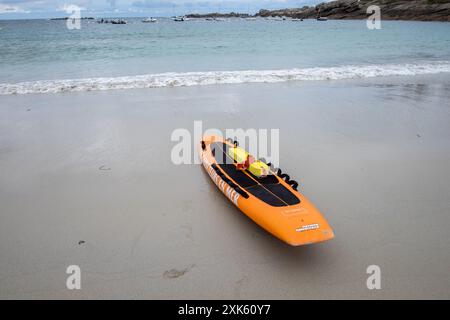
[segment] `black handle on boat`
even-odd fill
[[[293,189],[297,191],[298,186],[298,182],[294,180],[291,180],[287,183],[290,184]]]
[[[282,171],[279,167],[277,170],[277,175],[280,176],[282,175]]]
[[[290,176],[288,174],[284,173],[281,172],[283,171],[279,168],[278,168],[276,173],[278,177],[285,180],[296,192],[299,185],[297,181],[293,180],[290,180]]]
[[[230,138],[227,138],[226,141],[232,143],[234,143],[232,144],[236,147],[240,145],[239,144],[238,141],[234,140]]]
[[[287,174],[284,173],[280,175],[280,178],[284,179],[288,184],[290,180],[290,176]]]

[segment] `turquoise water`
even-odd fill
[[[320,68],[326,72],[331,67],[350,66],[354,67],[393,65],[402,67],[423,65],[436,71],[446,71],[450,63],[450,23],[383,21],[381,30],[368,30],[365,21],[335,21],[319,22],[311,19],[302,22],[284,21],[231,19],[224,21],[191,20],[184,22],[175,22],[169,19],[159,19],[158,24],[143,23],[138,19],[128,19],[128,25],[101,24],[85,20],[81,21],[81,30],[67,30],[65,21],[32,20],[10,21],[0,21],[0,83],[11,84],[27,81],[108,77],[130,77],[136,75],[150,75],[175,71],[180,78],[186,72],[259,70],[281,70]]]

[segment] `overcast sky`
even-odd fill
[[[187,13],[224,12],[236,11],[254,13],[262,8],[272,9],[276,8],[299,7],[306,5],[315,5],[325,0],[0,0],[0,19],[15,18],[37,18],[58,17],[67,15],[64,10],[69,5],[74,4],[83,7],[82,16],[143,16],[147,15],[158,16],[169,16]]]

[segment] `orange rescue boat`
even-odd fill
[[[224,139],[220,136],[204,136],[201,141],[199,151],[201,162],[209,175],[216,185],[229,200],[256,223],[273,235],[283,241],[293,246],[305,245],[329,240],[334,237],[333,231],[323,216],[306,197],[297,191],[297,182],[290,180],[290,177],[279,170],[275,172],[264,163],[260,161],[256,161],[242,149],[238,147],[237,142]]]

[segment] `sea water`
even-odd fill
[[[125,25],[100,24],[93,20],[82,20],[80,30],[68,30],[65,21],[39,20],[28,20],[0,21],[0,94],[17,94],[37,92],[54,92],[180,86],[261,82],[299,81],[361,78],[382,76],[445,73],[450,74],[450,23],[430,22],[382,21],[382,29],[376,30],[367,29],[366,20],[341,21],[322,21],[311,20],[297,21],[249,20],[236,18],[223,21],[207,21],[200,18],[178,23],[161,17],[157,23],[142,23],[140,19],[130,18]]]

